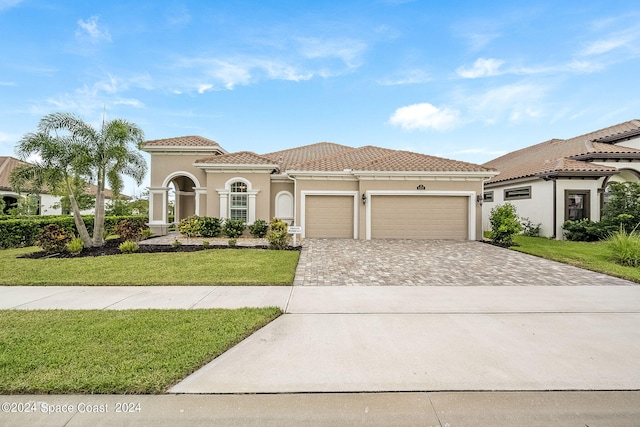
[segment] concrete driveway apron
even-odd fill
[[[637,368],[640,352],[640,285],[477,242],[306,240],[295,284],[285,314],[169,390],[176,393],[238,393],[508,390],[513,391],[568,390],[640,390],[640,372]]]

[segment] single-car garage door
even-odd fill
[[[380,195],[373,195],[371,199],[371,238],[440,239],[449,239],[464,240],[468,239],[468,225],[469,221],[468,204],[468,197],[458,196],[434,196]]]
[[[308,195],[305,199],[305,237],[344,238],[354,238],[354,196],[318,195]]]

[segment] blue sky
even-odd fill
[[[0,155],[14,155],[14,144],[27,132],[34,130],[41,116],[56,111],[74,112],[97,127],[106,108],[107,118],[125,118],[141,125],[148,140],[195,134],[215,140],[229,152],[246,150],[262,153],[324,141],[353,146],[374,145],[481,163],[513,150],[555,137],[567,138],[632,119],[640,119],[640,5],[635,1],[542,1],[519,3],[511,1],[414,1],[392,0],[352,1],[76,1],[0,0]],[[140,191],[130,183],[124,193],[136,194]]]

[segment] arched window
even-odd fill
[[[248,219],[248,202],[247,183],[240,181],[234,181],[230,186],[230,205],[229,218],[234,219],[240,219],[247,223]]]

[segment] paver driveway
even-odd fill
[[[479,242],[439,240],[399,240],[385,239],[365,241],[349,239],[306,239],[303,246],[294,285],[315,286],[430,286],[492,286],[497,285],[518,286],[535,285],[539,286],[580,285],[633,285],[628,281]]]

